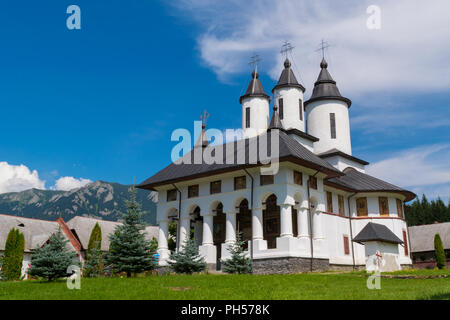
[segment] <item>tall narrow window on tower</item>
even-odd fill
[[[279,118],[282,119],[283,119],[283,100],[281,97],[278,101],[279,109],[278,108],[279,112]]]
[[[245,110],[245,126],[246,128],[250,128],[250,109],[248,106]]]
[[[299,117],[302,122],[303,120],[303,106],[302,99],[299,99]]]
[[[331,139],[336,139],[336,128],[335,113],[330,113],[330,123],[331,135]]]

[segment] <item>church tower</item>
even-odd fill
[[[274,103],[277,107],[280,119],[284,129],[297,129],[305,133],[305,119],[303,105],[303,95],[305,88],[300,84],[298,82],[291,68],[291,63],[287,57],[284,63],[284,69],[281,74],[278,83],[272,90],[274,97]]]
[[[266,94],[259,78],[256,66],[252,74],[252,78],[245,93],[240,98],[240,102],[242,106],[242,129],[245,137],[249,137],[263,133],[267,130],[269,119],[269,109],[270,97]]]
[[[307,133],[320,139],[314,143],[314,150],[317,155],[331,150],[338,150],[348,155],[352,155],[350,132],[349,114],[348,110],[351,105],[351,100],[342,96],[337,88],[336,83],[331,76],[327,69],[328,65],[323,57],[320,65],[321,69],[317,81],[315,82],[313,92],[309,100],[305,101],[305,107],[307,123]]]

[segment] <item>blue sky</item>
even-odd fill
[[[380,2],[382,24],[380,30],[368,30],[365,26],[367,1],[351,1],[345,6],[338,6],[331,1],[319,1],[313,4],[302,1],[258,1],[243,5],[237,1],[182,0],[168,4],[156,1],[52,1],[40,2],[20,0],[0,5],[0,105],[3,111],[0,121],[0,192],[15,191],[31,187],[65,189],[95,180],[129,183],[142,181],[169,163],[171,147],[170,136],[175,128],[193,129],[193,123],[205,108],[211,114],[207,127],[223,129],[240,127],[240,107],[238,99],[246,88],[250,76],[249,57],[256,51],[262,58],[260,69],[261,79],[266,91],[270,92],[282,68],[280,48],[284,40],[290,40],[295,47],[292,57],[295,72],[307,89],[305,96],[309,98],[315,78],[319,71],[320,54],[314,51],[323,37],[332,45],[327,53],[329,69],[343,94],[354,101],[350,110],[353,154],[372,163],[368,172],[386,180],[432,197],[439,195],[447,199],[450,195],[450,61],[450,47],[446,42],[450,35],[444,8],[450,6],[444,0],[423,8],[418,1]],[[68,30],[66,26],[66,7],[76,3],[81,9],[81,30]]]

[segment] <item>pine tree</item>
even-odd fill
[[[186,239],[183,248],[178,252],[172,252],[168,261],[170,268],[174,271],[178,273],[182,273],[191,274],[195,272],[201,272],[206,270],[207,265],[203,257],[199,255],[199,252],[197,247],[192,239]]]
[[[140,204],[136,200],[134,185],[130,191],[131,198],[127,203],[127,214],[124,215],[124,220],[123,224],[117,226],[113,234],[110,235],[110,247],[106,259],[108,264],[113,268],[115,272],[126,272],[128,278],[133,274],[153,269],[155,265],[153,262],[152,253],[153,255],[151,244],[145,237],[144,226],[141,219],[143,214]]]
[[[78,255],[74,252],[69,250],[67,247],[68,240],[65,239],[60,229],[55,234],[51,235],[48,241],[44,246],[33,250],[31,260],[31,267],[28,271],[30,275],[46,279],[49,281],[68,276],[67,269],[70,265],[79,265],[79,261],[75,260]]]
[[[446,259],[442,241],[440,235],[437,233],[434,238],[435,256],[438,268],[441,269],[445,268],[446,264]]]
[[[239,273],[237,274],[252,273],[252,266],[251,259],[246,256],[245,249],[245,243],[242,239],[241,233],[237,233],[236,242],[230,245],[229,250],[231,254],[231,258],[223,261],[222,264],[224,272],[229,273]]]
[[[3,265],[2,269],[3,279],[8,280],[18,280],[21,278],[21,274],[23,259],[24,250],[25,244],[24,236],[18,229],[12,228],[9,233],[5,245],[5,251],[3,259]]]
[[[101,250],[102,236],[101,229],[97,221],[91,233],[86,254],[86,262],[84,272],[84,276],[98,276],[103,274],[103,255]],[[94,274],[89,274],[92,272]]]

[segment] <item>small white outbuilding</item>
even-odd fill
[[[369,222],[352,241],[365,245],[366,267],[366,271],[372,272],[376,271],[385,272],[389,272],[401,270],[401,265],[399,261],[399,245],[404,243],[387,227],[385,225]]]

